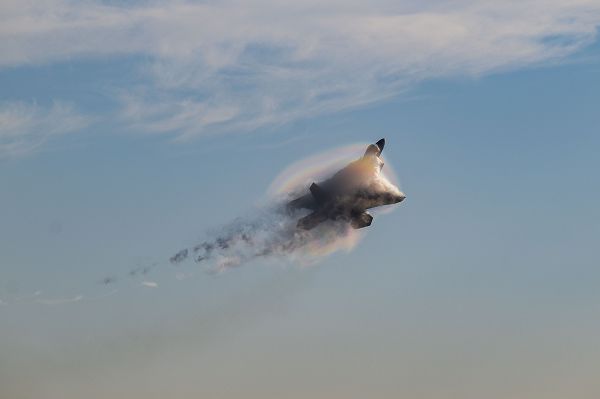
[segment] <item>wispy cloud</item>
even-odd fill
[[[78,302],[82,300],[84,296],[80,295],[79,295],[69,298],[44,299],[40,299],[35,302],[41,304],[46,305],[60,305],[70,303]]]
[[[149,288],[156,288],[158,287],[158,283],[151,281],[143,281],[141,284],[141,286]]]
[[[42,146],[55,137],[81,129],[89,124],[89,118],[81,115],[74,111],[73,107],[67,104],[56,102],[46,107],[20,102],[0,103],[0,159],[25,155],[39,150]]]
[[[281,3],[268,0],[207,2],[154,2],[120,6],[95,1],[77,2],[50,0],[26,4],[14,0],[1,3],[0,9],[0,66],[45,63],[66,59],[114,56],[145,55],[138,68],[144,79],[134,87],[123,87],[118,99],[122,105],[121,118],[137,129],[155,133],[175,132],[181,137],[224,131],[243,131],[358,106],[394,96],[417,82],[432,78],[456,76],[477,76],[561,59],[595,40],[600,18],[600,3],[594,0],[448,1],[427,2],[407,1],[401,3],[384,0],[365,2],[351,1]]]

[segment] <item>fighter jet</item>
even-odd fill
[[[358,229],[372,225],[373,216],[366,211],[372,208],[399,203],[405,199],[405,195],[380,173],[384,165],[381,155],[386,140],[382,138],[374,144],[370,144],[361,158],[352,162],[325,181],[311,184],[308,193],[288,202],[288,209],[307,209],[313,212],[297,221],[298,229],[310,230],[326,220],[340,220],[349,222],[353,228]]]

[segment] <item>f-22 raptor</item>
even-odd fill
[[[305,230],[309,230],[328,220],[339,220],[349,222],[353,228],[360,229],[371,225],[373,217],[366,211],[372,208],[399,203],[405,199],[405,195],[385,178],[381,173],[384,163],[381,156],[386,140],[382,138],[374,144],[370,144],[361,158],[352,162],[325,181],[318,183],[312,183],[308,193],[290,201],[287,205],[289,209],[307,209],[313,212],[297,221],[297,228]]]

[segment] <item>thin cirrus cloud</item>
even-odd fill
[[[50,140],[58,136],[77,131],[87,126],[91,119],[75,111],[71,105],[57,102],[47,107],[21,102],[9,102],[0,104],[0,159],[21,156],[37,152]]]
[[[157,133],[171,133],[181,139],[216,132],[246,131],[355,107],[393,97],[418,82],[433,78],[460,76],[477,76],[560,60],[594,41],[600,21],[600,3],[595,0],[448,1],[420,2],[416,1],[396,2],[382,0],[369,2],[347,1],[319,2],[311,0],[286,4],[272,1],[136,2],[125,6],[96,1],[76,2],[53,0],[29,3],[13,0],[2,3],[0,10],[0,67],[51,63],[67,59],[96,59],[108,57],[139,57],[130,73],[139,77],[130,86],[117,88],[114,100],[119,106],[118,116],[128,129]]]

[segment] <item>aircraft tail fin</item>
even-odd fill
[[[317,204],[321,204],[327,202],[330,198],[329,194],[319,186],[317,184],[313,182],[310,187],[309,189]]]
[[[367,148],[365,152],[364,156],[374,155],[379,157],[384,148],[385,144],[385,139],[383,138],[379,140],[374,144],[370,144]]]

